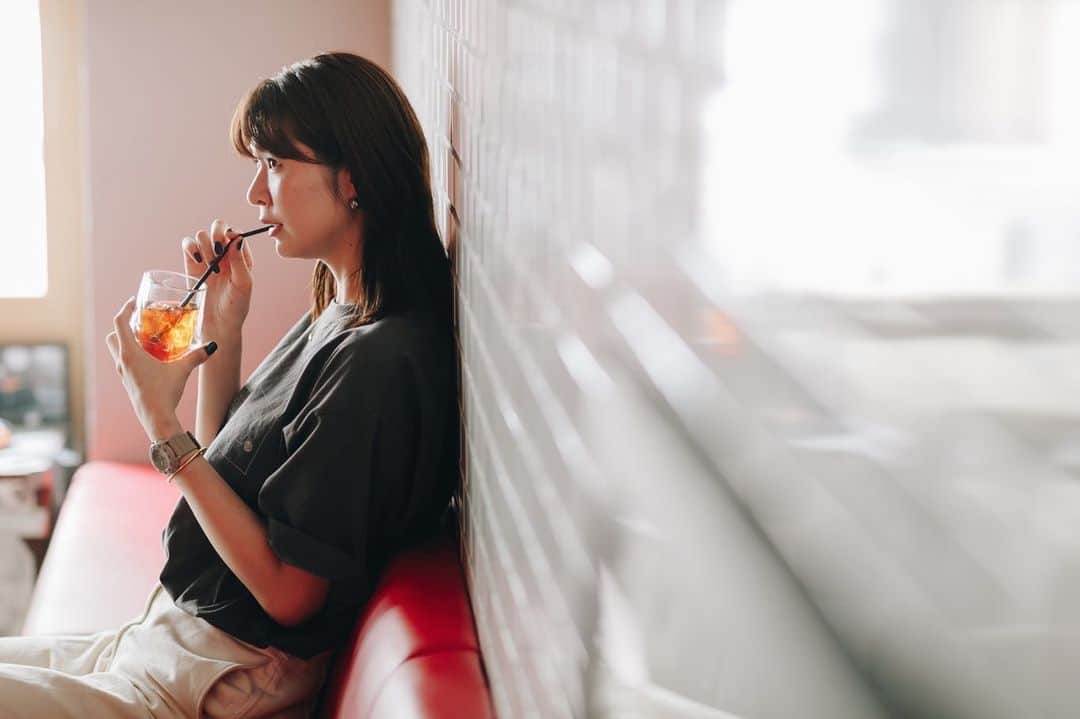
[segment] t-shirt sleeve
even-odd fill
[[[419,405],[415,380],[404,361],[380,370],[365,369],[363,361],[349,362],[347,358],[332,359],[318,378],[306,405],[283,430],[287,459],[266,481],[259,492],[258,503],[268,522],[269,545],[282,561],[331,580],[366,574],[366,547],[373,531],[370,525],[373,504],[382,504],[385,494],[406,493],[413,484],[419,434]]]

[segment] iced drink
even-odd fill
[[[137,336],[140,343],[146,351],[159,360],[170,361],[183,355],[194,342],[196,333],[197,307],[188,306],[181,308],[177,305],[164,302],[156,302],[139,310]]]
[[[205,297],[205,286],[192,293],[197,279],[178,273],[158,270],[145,272],[140,284],[136,302],[136,310],[132,317],[131,325],[141,345],[147,352],[160,361],[172,361],[184,355],[193,345],[198,343],[201,330],[201,310]],[[180,307],[186,298],[189,303]]]

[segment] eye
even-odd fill
[[[274,169],[278,165],[278,161],[274,158],[268,156],[265,160],[268,169]]]

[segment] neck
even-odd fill
[[[354,226],[347,229],[341,242],[337,243],[337,254],[322,259],[333,275],[335,282],[335,301],[341,304],[361,303],[362,299],[360,272],[362,264],[363,229],[362,216],[358,215],[354,219]]]
[[[362,297],[359,269],[343,270],[336,269],[331,266],[330,268],[335,280],[335,301],[340,304],[348,304],[361,303]]]

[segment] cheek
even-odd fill
[[[305,216],[313,222],[320,224],[331,220],[333,216],[335,205],[334,197],[322,183],[316,181],[312,182],[299,183],[290,189],[290,200],[294,208],[294,213]]]
[[[297,183],[292,193],[310,207],[324,207],[332,202],[333,198],[327,187],[317,178],[309,178],[304,181]]]
[[[278,205],[278,211],[282,219],[287,219],[294,228],[304,227],[308,231],[319,232],[319,226],[332,218],[336,203],[333,194],[322,177],[312,176],[287,176],[281,177],[270,177],[269,182],[269,192],[274,203]]]
[[[273,176],[268,176],[266,185],[267,191],[274,205],[276,205],[280,203],[283,192],[282,183],[280,179]]]

